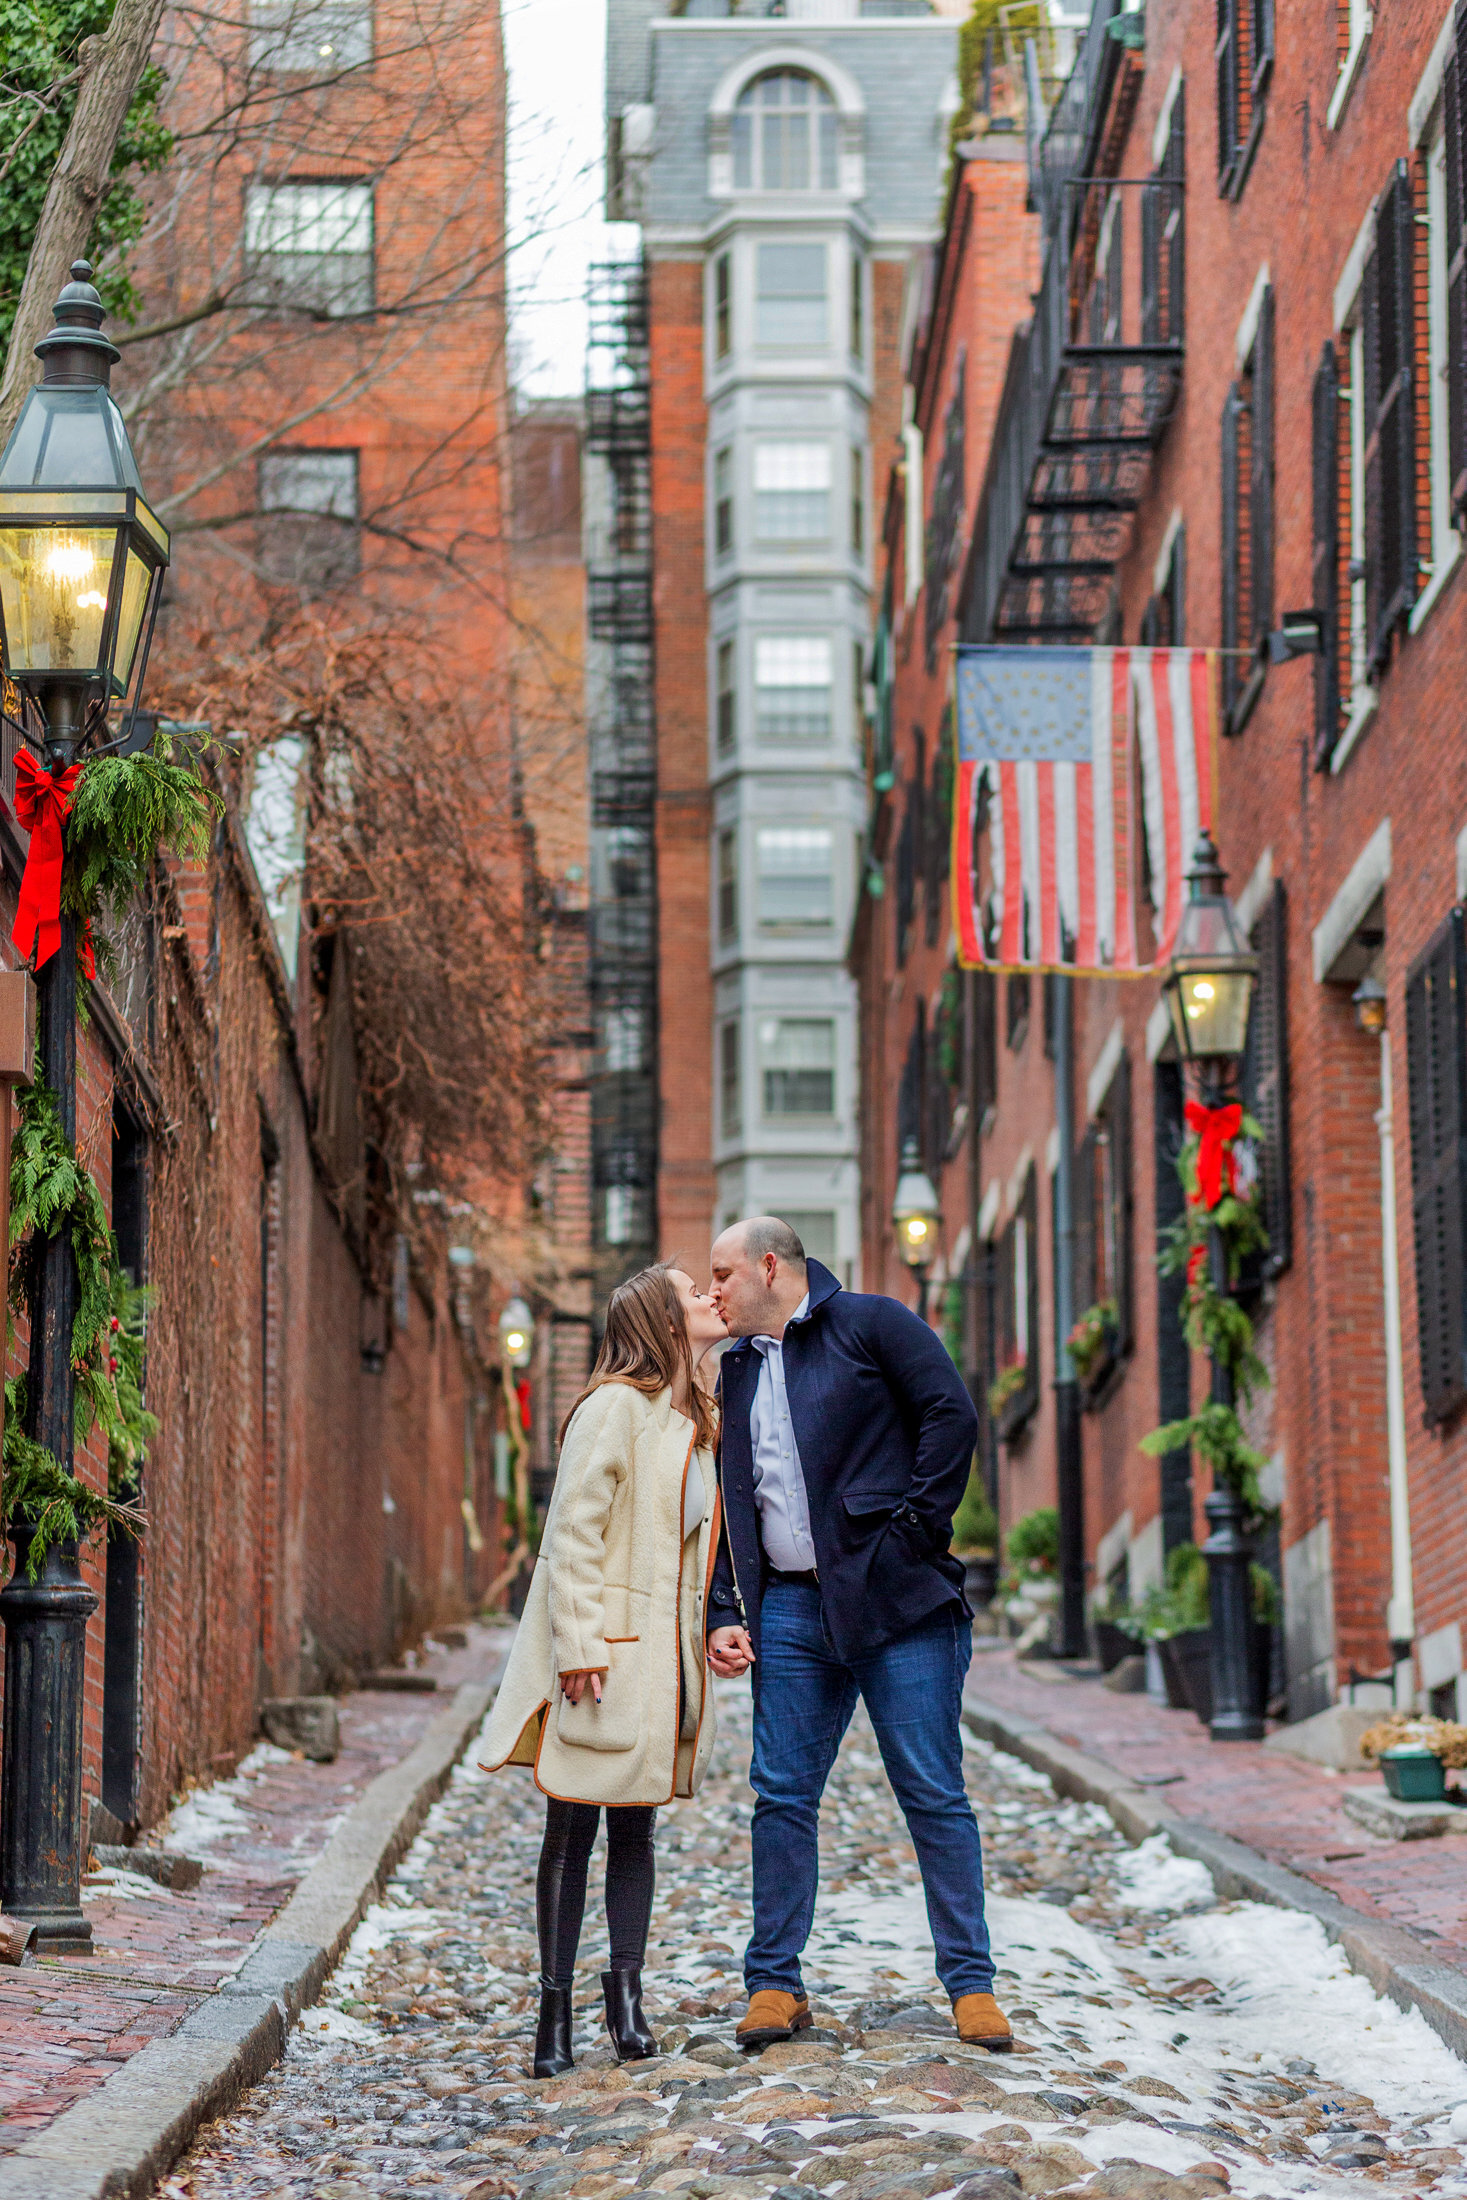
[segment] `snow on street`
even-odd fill
[[[617,2069],[600,2025],[602,1844],[597,1844],[578,1986],[577,2071],[540,2084],[526,2078],[536,2002],[533,1888],[542,1806],[526,1775],[462,1768],[276,2071],[215,2127],[161,2189],[175,2200],[363,2200],[368,2197],[576,2200],[637,2190],[804,2200],[816,2189],[842,2200],[982,2200],[1071,2190],[1117,2200],[1424,2192],[1467,2196],[1467,2075],[1423,2020],[1376,1998],[1307,1916],[1214,1898],[1208,1874],[1155,1841],[1131,1852],[1099,1809],[1056,1800],[1048,1783],[1016,1760],[971,1741],[966,1762],[985,1840],[999,1996],[1015,2022],[1017,2052],[994,2058],[957,2042],[935,1977],[916,1869],[864,1715],[858,1713],[826,1795],[820,1908],[805,1971],[817,2018],[813,2034],[746,2059],[731,2044],[743,2000],[738,1959],[748,1927],[748,1695],[742,1685],[721,1685],[719,1749],[702,1795],[662,1812],[647,2001],[664,2057]]]

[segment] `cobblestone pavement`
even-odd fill
[[[574,2200],[639,2191],[802,2200],[821,2190],[841,2200],[997,2200],[1069,2189],[1115,2200],[1206,2200],[1213,2195],[1467,2193],[1467,2159],[1451,2137],[1467,2073],[1419,2018],[1377,2000],[1303,1915],[1214,1900],[1205,1872],[1152,1843],[1130,1852],[1094,1807],[1060,1802],[1029,1768],[974,1742],[967,1763],[987,1846],[999,1991],[1016,2020],[1017,2053],[996,2059],[957,2043],[935,1978],[913,1861],[864,1716],[859,1712],[830,1783],[823,1822],[822,1896],[806,1972],[818,2020],[811,2035],[746,2059],[731,2044],[742,2001],[737,1954],[748,1926],[748,1698],[741,1685],[720,1687],[722,1738],[703,1794],[663,1812],[647,2002],[666,2052],[654,2062],[616,2068],[597,2021],[605,1926],[594,1902],[583,1941],[575,2073],[539,2084],[526,2077],[534,2013],[533,1879],[542,1808],[525,1775],[462,1769],[276,2071],[204,2139],[162,2188],[170,2200],[502,2200]]]
[[[1343,1811],[1343,1798],[1352,1786],[1379,1792],[1379,1774],[1342,1775],[1250,1743],[1215,1746],[1193,1713],[1156,1704],[1143,1695],[1116,1695],[1057,1661],[1017,1662],[1011,1645],[991,1639],[980,1642],[968,1685],[971,1693],[1002,1709],[1039,1720],[1060,1741],[1103,1759],[1118,1771],[1165,1783],[1159,1798],[1169,1810],[1233,1837],[1312,1880],[1355,1909],[1406,1927],[1433,1944],[1432,1959],[1467,1969],[1467,1872],[1455,1841],[1440,1839],[1404,1843],[1370,1836]]]
[[[206,1867],[199,1886],[177,1894],[139,1873],[104,1871],[89,1875],[82,1897],[96,1937],[91,1954],[0,1967],[0,2158],[96,2089],[153,2038],[166,2037],[244,1962],[259,1931],[288,1898],[374,1777],[406,1756],[460,1681],[491,1674],[505,1639],[502,1631],[476,1626],[453,1631],[457,1647],[431,1646],[421,1654],[420,1667],[437,1681],[438,1694],[356,1693],[340,1703],[341,1752],[332,1764],[313,1763],[264,1743],[214,1786],[197,1790],[143,1844],[194,1853]]]

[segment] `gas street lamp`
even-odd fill
[[[109,747],[109,712],[138,699],[169,552],[169,536],[146,502],[124,424],[107,382],[120,353],[101,332],[103,310],[86,262],[77,261],[54,309],[55,327],[35,346],[44,368],[0,460],[0,642],[7,674],[28,704],[28,726],[45,752],[45,772],[23,750],[19,763],[37,803],[35,833],[59,836],[79,749]],[[53,1543],[33,1583],[26,1576],[33,1526],[24,1519],[11,1523],[16,1562],[0,1598],[6,1641],[6,1712],[0,1774],[0,1908],[36,1922],[38,1939],[53,1951],[89,1946],[92,1930],[80,1907],[80,1874],[85,1852],[81,1789],[85,1623],[98,1602],[80,1574],[76,1543]],[[73,1463],[74,1389],[71,1342],[78,1284],[69,1231],[62,1231],[41,1250],[32,1304],[26,1429],[70,1474]],[[75,997],[77,940],[74,921],[63,912],[58,922],[41,917],[37,950],[41,1070],[69,1142],[76,1139]]]
[[[923,1167],[916,1139],[908,1136],[902,1148],[900,1170],[891,1213],[901,1257],[918,1281],[918,1312],[921,1319],[927,1320],[928,1274],[937,1249],[940,1210],[937,1192]]]
[[[1245,1051],[1252,995],[1258,967],[1228,899],[1217,850],[1205,831],[1195,847],[1185,904],[1163,988],[1181,1055],[1196,1069],[1202,1106],[1210,1115],[1225,1105],[1227,1090]],[[1252,1678],[1251,1542],[1244,1529],[1244,1506],[1238,1491],[1218,1484],[1204,1501],[1210,1532],[1202,1550],[1209,1567],[1212,1695],[1211,1736],[1216,1739],[1258,1739],[1264,1731]],[[1208,1232],[1208,1268],[1213,1291],[1222,1298],[1230,1292],[1226,1247],[1215,1222]],[[1211,1359],[1211,1398],[1215,1404],[1235,1405],[1232,1369],[1215,1351]]]
[[[500,1316],[498,1326],[501,1352],[506,1365],[522,1370],[530,1364],[534,1340],[534,1318],[526,1302],[517,1295],[508,1301]]]

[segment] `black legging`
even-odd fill
[[[547,1798],[546,1824],[537,1877],[537,1925],[543,1982],[565,1990],[571,1989],[584,1909],[589,1859],[600,1817],[600,1806]],[[612,1969],[639,1969],[645,1954],[655,1882],[654,1828],[657,1810],[652,1806],[607,1807],[608,1849],[605,1894]]]

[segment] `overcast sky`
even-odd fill
[[[609,225],[601,218],[603,129],[602,120],[605,0],[503,0],[509,89],[509,198],[512,254],[510,266],[513,376],[521,393],[534,396],[578,396],[583,389],[585,332],[584,292],[587,267],[596,257],[627,248],[637,233],[627,225]]]

